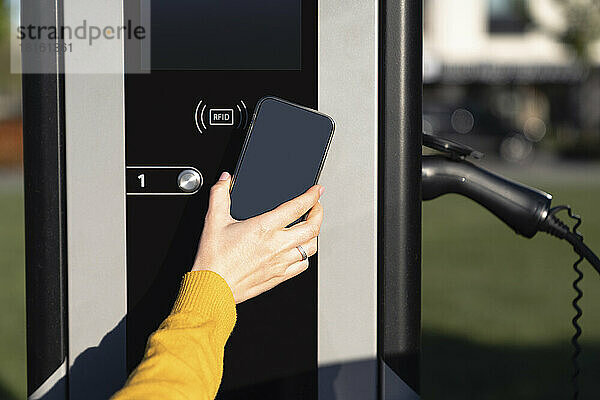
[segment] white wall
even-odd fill
[[[522,65],[540,64],[561,65],[570,63],[570,58],[565,47],[540,30],[536,30],[522,34],[489,34],[487,25],[488,21],[488,0],[427,0],[426,4],[425,17],[425,51],[428,58],[444,64],[481,64],[479,63]],[[531,12],[536,21],[551,29],[561,29],[566,24],[553,0],[530,0]],[[599,50],[591,52],[596,56],[595,60],[600,63],[600,42],[592,47]]]

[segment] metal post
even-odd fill
[[[380,35],[380,100],[382,104],[380,118],[378,235],[379,239],[379,280],[378,284],[379,314],[378,352],[380,356],[380,399],[417,398],[419,391],[421,253],[421,185],[422,73],[422,2],[418,0],[387,1],[381,0],[380,5],[381,30]]]
[[[53,399],[66,399],[66,352],[67,342],[65,308],[66,295],[65,291],[66,275],[65,222],[66,212],[64,192],[64,122],[62,117],[63,91],[62,58],[58,52],[49,51],[43,52],[35,50],[39,44],[53,44],[31,39],[23,39],[22,64],[24,72],[45,72],[22,75],[23,86],[24,172],[25,193],[27,325],[27,370],[28,398],[38,398],[45,395]],[[61,11],[56,2],[48,1],[21,0],[21,21],[23,26],[58,26],[61,22]],[[27,50],[30,43],[34,50]]]

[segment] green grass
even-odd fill
[[[0,398],[8,400],[26,398],[26,373],[25,348],[26,344],[25,327],[25,297],[24,238],[23,195],[17,188],[0,191],[0,330]]]
[[[577,258],[567,244],[542,234],[530,240],[516,235],[491,214],[468,199],[451,195],[423,204],[423,390],[424,398],[473,399],[564,399],[570,397],[570,337],[574,333],[570,321],[574,313],[570,303],[574,295],[571,285],[575,275],[571,265]],[[586,398],[595,398],[600,390],[597,374],[600,369],[600,279],[589,264],[583,264],[584,280],[583,319],[584,373],[581,380]],[[545,186],[555,196],[554,205],[568,203],[585,218],[580,229],[589,245],[597,251],[600,247],[600,184],[591,187]]]
[[[573,332],[570,322],[573,312],[570,304],[573,294],[571,283],[575,275],[571,268],[575,257],[568,245],[541,234],[530,240],[516,236],[492,215],[468,200],[454,196],[447,196],[424,204],[423,254],[423,394],[425,399],[564,399],[570,397],[570,348],[569,339]],[[25,399],[24,251],[22,195],[17,189],[0,191],[0,344],[0,399]],[[600,280],[586,263],[584,284],[585,296],[582,302],[585,312],[583,319],[584,371],[582,378],[583,398],[595,398],[600,389],[600,380],[596,378],[600,367]],[[593,186],[545,187],[555,195],[555,204],[568,202],[584,217],[583,232],[588,243],[595,249],[600,249],[600,184]]]

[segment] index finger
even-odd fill
[[[287,202],[282,204],[273,210],[264,214],[261,218],[264,218],[269,226],[278,227],[285,227],[292,223],[301,217],[313,207],[318,201],[324,189],[319,185],[315,185],[299,196]]]

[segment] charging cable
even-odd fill
[[[507,179],[466,161],[466,157],[481,158],[482,154],[463,144],[430,135],[423,134],[423,144],[444,154],[423,156],[422,165],[422,200],[430,200],[448,193],[460,194],[473,200],[490,211],[520,235],[530,238],[540,231],[569,242],[580,258],[572,265],[577,275],[572,285],[576,293],[572,303],[576,313],[572,320],[575,333],[570,340],[573,346],[572,362],[573,366],[573,399],[577,400],[579,396],[578,377],[580,373],[579,358],[581,351],[579,341],[582,331],[579,321],[584,313],[578,302],[584,297],[580,285],[584,275],[579,265],[585,258],[600,275],[600,259],[583,241],[583,237],[577,230],[582,222],[582,218],[573,213],[569,206],[559,206],[551,208],[552,195]],[[570,228],[556,216],[561,211],[566,211],[569,217],[575,221],[574,228]]]
[[[573,264],[573,268],[577,275],[572,285],[576,293],[575,297],[572,301],[572,305],[576,312],[575,316],[571,319],[575,332],[571,339],[573,348],[572,359],[573,371],[572,375],[573,393],[573,400],[579,399],[579,384],[578,379],[580,372],[579,357],[581,353],[581,347],[578,340],[583,332],[578,320],[583,316],[583,311],[578,302],[583,298],[583,292],[579,285],[584,276],[582,271],[579,267],[580,263],[585,259],[591,264],[598,273],[600,273],[600,260],[583,242],[583,235],[579,233],[577,229],[582,223],[581,217],[573,213],[569,206],[558,206],[551,209],[541,228],[542,231],[546,232],[555,237],[566,240],[572,245],[574,250],[579,256],[578,260]],[[562,210],[566,210],[570,218],[576,221],[574,226],[570,228],[555,215]]]

